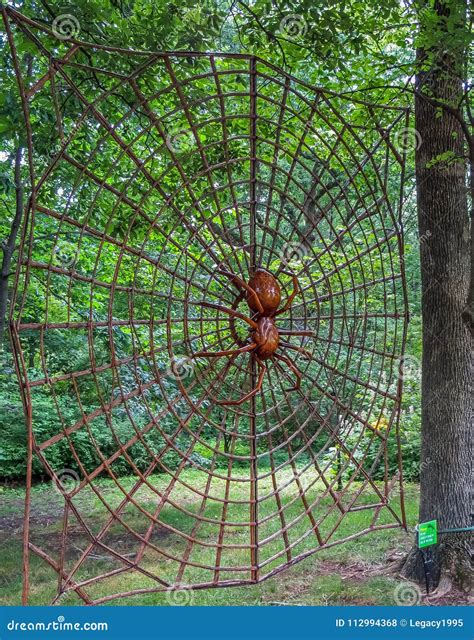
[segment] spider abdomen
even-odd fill
[[[278,309],[281,301],[281,290],[278,282],[272,274],[262,268],[258,268],[250,279],[248,285],[254,290],[258,297],[263,308],[265,315],[270,315]],[[258,307],[252,295],[247,296],[247,302],[250,308],[254,311],[258,311]]]
[[[263,317],[258,320],[258,327],[252,334],[252,338],[257,346],[255,353],[260,359],[264,360],[272,356],[278,347],[279,343],[279,333],[272,318],[267,317]]]

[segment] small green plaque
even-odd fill
[[[418,547],[423,548],[437,543],[437,520],[432,520],[418,525]]]

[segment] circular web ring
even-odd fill
[[[23,240],[12,315],[13,342],[32,418],[29,424],[37,455],[60,488],[68,509],[92,540],[68,563],[63,560],[69,539],[67,519],[60,558],[61,589],[97,603],[135,593],[135,589],[98,596],[93,587],[107,583],[109,571],[90,577],[90,557],[95,548],[110,554],[116,564],[113,572],[134,571],[148,592],[178,586],[219,586],[257,582],[319,549],[348,539],[345,523],[362,510],[370,516],[358,534],[384,526],[398,526],[402,517],[387,503],[391,486],[385,450],[391,433],[395,438],[400,396],[399,359],[403,352],[406,312],[398,205],[404,159],[392,142],[406,115],[403,111],[350,100],[299,81],[257,58],[176,53],[152,56],[80,44],[72,62],[63,62],[29,98],[30,104],[50,90],[57,113],[58,150],[48,161],[30,145],[37,177]],[[284,300],[290,293],[293,273],[301,288],[290,309],[276,319],[280,329],[312,331],[314,335],[289,337],[288,342],[306,353],[282,347],[301,373],[301,388],[290,392],[294,374],[280,362],[269,362],[260,393],[239,406],[220,405],[221,400],[238,397],[256,385],[252,355],[210,359],[194,357],[201,350],[232,349],[246,341],[246,323],[200,304],[205,301],[250,314],[244,296],[217,270],[222,267],[247,281],[256,266],[269,270],[281,283]],[[54,462],[54,448],[67,442],[77,470],[77,483],[71,492],[62,488]],[[58,409],[54,434],[42,440],[35,421],[39,393]],[[104,510],[103,528],[94,533],[78,496],[93,492]],[[134,558],[114,546],[114,526],[130,537]],[[23,368],[30,340],[38,341],[40,368]],[[117,505],[103,489],[98,476],[111,478],[125,500]],[[33,322],[24,313],[38,287],[44,300]],[[95,451],[95,461],[84,460],[80,437]],[[72,408],[66,416],[60,396],[67,384]],[[132,488],[120,475],[124,464],[136,478]],[[63,103],[73,97],[77,111],[74,121]],[[233,543],[234,531],[247,531],[248,541]],[[74,351],[88,344],[86,366]],[[83,158],[81,136],[92,148]],[[65,353],[55,358],[58,342]]]

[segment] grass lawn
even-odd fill
[[[389,529],[375,532],[329,549],[322,550],[283,572],[258,585],[213,589],[204,589],[175,594],[165,593],[141,594],[128,599],[112,600],[110,604],[162,605],[177,604],[208,605],[395,605],[395,589],[400,582],[393,571],[396,561],[411,545],[414,536],[399,529]],[[21,572],[22,560],[21,539],[23,490],[2,487],[0,491],[0,605],[15,605],[20,603],[22,579]],[[62,499],[49,483],[34,486],[31,524],[33,541],[56,557],[62,524]],[[41,558],[31,555],[31,590],[30,605],[43,604],[51,600],[56,591],[57,575]],[[95,599],[111,593],[156,586],[149,579],[138,573],[127,571],[107,578],[106,589],[103,582],[87,586],[88,593]],[[104,521],[101,503],[95,495],[81,492],[79,496],[81,511],[88,514],[88,525],[97,531]],[[95,554],[87,561],[80,576],[81,581],[115,568],[110,558]],[[416,523],[418,507],[418,487],[410,484],[406,489],[406,505],[410,528]],[[142,565],[165,577],[170,564],[156,555],[149,554]],[[102,493],[107,496],[108,504],[118,504],[123,495],[109,480],[100,480]],[[174,539],[171,534],[166,540],[161,534],[160,547],[169,549],[179,557],[184,548],[183,541]],[[127,551],[127,543],[120,531],[111,529],[109,543],[124,555]],[[344,536],[363,528],[366,511],[360,511],[356,517],[345,525]],[[248,540],[248,529],[235,527],[231,534],[233,543],[247,544]],[[200,548],[199,561],[212,564],[215,557],[215,549]],[[87,541],[79,528],[73,539],[73,545],[78,553],[86,546]],[[61,604],[81,604],[80,600],[73,592],[62,597]],[[233,512],[232,517],[245,519],[249,506],[237,505],[243,513]],[[177,514],[170,514],[169,519],[175,518],[175,525],[186,531],[186,523],[177,521]],[[187,479],[195,485],[201,480],[189,470]],[[135,480],[126,477],[122,482],[125,488],[130,488]],[[195,495],[196,505],[189,504],[190,511],[197,511],[200,505]],[[167,482],[164,476],[154,476],[154,483]],[[199,580],[198,570],[192,568],[195,573],[190,581]],[[139,530],[131,516],[129,522]],[[162,563],[157,572],[157,561]],[[145,504],[146,495],[140,498]]]

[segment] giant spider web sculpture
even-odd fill
[[[65,595],[94,605],[122,597],[171,589],[215,587],[257,583],[316,551],[378,529],[405,525],[403,500],[389,501],[390,492],[401,479],[400,465],[389,456],[388,441],[397,449],[406,308],[400,216],[404,156],[397,143],[407,126],[406,110],[359,101],[302,82],[264,61],[249,55],[139,52],[80,42],[5,9],[4,17],[25,116],[31,183],[11,308],[10,328],[27,421],[31,454],[28,464],[26,525],[31,511],[31,485],[38,461],[58,489],[64,515],[61,535],[47,538],[25,526],[25,602],[29,591],[28,560],[33,552],[58,573],[57,593],[49,595],[53,603]],[[280,332],[279,359],[270,357],[259,370],[258,351],[250,349],[255,322],[272,314],[259,308],[253,292],[257,270],[264,269],[282,289],[278,316],[270,320]],[[15,45],[16,38],[27,40],[35,60],[27,78]],[[51,121],[38,121],[38,108],[50,104]],[[45,428],[40,416],[47,409],[57,417]],[[69,470],[58,468],[66,453],[71,461]],[[127,573],[127,590],[116,581]],[[76,479],[72,486],[62,480],[68,474]]]

